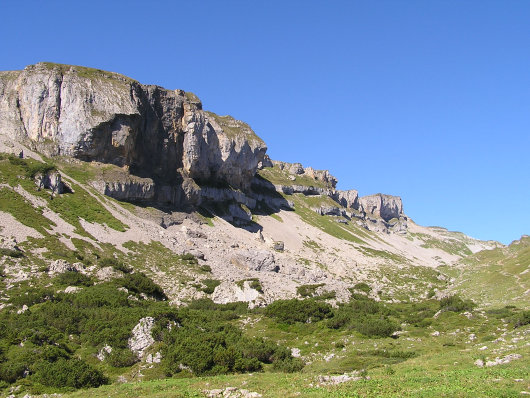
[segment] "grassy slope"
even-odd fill
[[[485,250],[465,258],[459,268],[448,269],[448,273],[456,278],[455,289],[462,295],[470,298],[482,304],[495,306],[513,304],[528,308],[530,304],[530,296],[529,292],[530,286],[530,237],[524,237],[520,240],[514,242],[506,248],[499,248],[491,250]]]
[[[138,383],[107,386],[97,389],[77,392],[66,396],[77,397],[93,397],[100,396],[121,397],[138,396],[161,397],[184,397],[203,396],[202,391],[231,386],[259,392],[265,397],[356,397],[432,397],[447,396],[470,397],[482,396],[495,397],[518,397],[521,391],[528,391],[530,379],[525,360],[530,352],[523,339],[514,343],[511,349],[501,351],[506,344],[490,341],[504,333],[502,320],[489,316],[483,317],[478,314],[471,321],[463,315],[445,312],[428,327],[407,326],[400,339],[368,339],[351,332],[326,329],[319,324],[282,325],[266,318],[254,317],[245,331],[249,335],[273,339],[291,347],[300,348],[301,354],[311,362],[300,374],[261,373],[181,379],[152,380]],[[369,379],[349,382],[333,386],[319,385],[319,374],[340,374],[357,369],[366,369]],[[514,352],[522,354],[523,358],[504,365],[480,369],[472,363],[477,359],[501,357]],[[513,330],[509,328],[505,335],[506,340],[529,333],[528,327]],[[478,337],[471,343],[469,339],[472,332]],[[433,330],[440,331],[440,336],[430,336]],[[323,358],[331,353],[336,355],[328,361]],[[415,357],[405,358],[411,352]],[[478,349],[485,346],[489,347],[483,351]],[[336,348],[337,341],[343,343]],[[385,356],[384,352],[393,354]]]
[[[477,314],[472,322],[462,315],[446,314],[422,327],[405,326],[406,334],[399,339],[367,339],[351,331],[337,331],[328,329],[319,324],[283,325],[257,315],[251,315],[245,334],[271,339],[296,348],[311,362],[302,373],[288,375],[268,372],[249,375],[233,375],[199,378],[155,380],[132,384],[112,385],[71,394],[76,397],[93,396],[148,396],[152,397],[203,396],[202,390],[235,386],[262,393],[266,396],[306,396],[311,397],[338,396],[518,396],[522,390],[530,391],[528,370],[525,366],[530,349],[525,339],[510,342],[512,338],[519,338],[529,331],[527,326],[514,331],[500,319]],[[117,255],[137,269],[156,267],[163,271],[168,267],[188,270],[197,267],[157,244],[126,244],[133,251],[130,256],[125,256],[109,245],[102,245],[101,249],[81,240],[73,240],[78,253],[72,252],[59,241],[57,236],[47,233],[52,225],[39,209],[32,206],[9,188],[2,188],[2,209],[45,235],[43,239],[32,239],[22,245],[27,255],[26,260],[39,264],[43,261],[30,253],[30,249],[48,247],[45,257],[77,261],[79,254],[92,263],[97,263],[97,257]],[[460,283],[458,287],[465,295],[497,305],[510,303],[523,293],[528,285],[528,273],[522,274],[528,267],[530,256],[530,238],[526,238],[508,248],[481,252],[469,258],[456,275]],[[111,223],[116,230],[127,228],[111,215],[80,186],[75,186],[75,194],[63,195],[62,201],[50,200],[48,192],[38,191],[22,166],[12,165],[6,158],[0,161],[0,181],[13,187],[19,185],[43,200],[67,221],[74,225],[82,236],[85,232],[77,221],[77,207],[84,205],[83,214],[89,221]],[[359,245],[372,238],[372,234],[351,224],[339,225],[333,217],[318,215],[309,209],[317,198],[307,199],[301,195],[294,195],[296,211],[306,221],[332,235]],[[362,368],[368,369],[370,379],[333,386],[318,386],[318,375],[343,373]],[[522,354],[524,359],[496,367],[482,369],[472,365],[475,359],[483,357],[493,358],[515,352]],[[78,180],[90,173],[90,166],[82,165],[80,169],[72,165],[67,173]],[[415,358],[388,358],[381,354],[382,350],[393,352],[415,352]],[[404,271],[394,275],[389,268],[387,277],[408,284]],[[436,273],[424,275],[414,270],[427,281],[436,281]],[[501,342],[492,343],[507,332],[503,338],[513,346],[509,349]],[[528,298],[522,297],[516,300],[518,306],[528,306]],[[28,283],[46,283],[39,272],[36,279]],[[183,271],[181,283],[189,283],[189,276]],[[468,343],[470,333],[477,334],[477,340]],[[372,256],[386,256],[390,254],[371,251]],[[323,357],[331,353],[336,355],[327,362]],[[435,330],[440,331],[442,336],[436,337],[430,335]],[[337,342],[344,343],[344,349],[337,347]],[[161,377],[160,372],[153,372],[153,376]],[[478,349],[483,346],[489,347],[484,351]]]
[[[311,186],[319,188],[332,188],[322,181],[316,180],[306,175],[296,175],[294,180],[292,180],[288,177],[294,177],[286,170],[282,170],[276,165],[273,167],[269,167],[258,170],[258,174],[263,178],[269,181],[273,184],[278,185],[284,185],[289,186],[296,185],[307,186]]]

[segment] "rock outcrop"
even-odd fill
[[[367,216],[379,217],[386,221],[389,221],[394,218],[398,218],[404,215],[402,201],[400,197],[382,194],[378,193],[378,194],[366,196],[360,198],[360,203]]]
[[[266,146],[247,124],[228,116],[221,116],[203,110],[200,100],[193,94],[178,90],[169,90],[153,85],[144,85],[122,75],[84,67],[45,63],[27,66],[23,71],[0,72],[0,138],[23,143],[31,149],[50,155],[64,155],[84,161],[100,162],[119,166],[112,172],[103,172],[90,183],[100,192],[119,200],[177,206],[194,206],[223,203],[225,219],[237,225],[249,224],[252,218],[251,210],[292,209],[294,204],[284,196],[296,194],[328,196],[339,206],[326,205],[314,208],[319,214],[362,219],[370,229],[406,230],[401,198],[379,194],[359,198],[357,190],[340,191],[335,189],[338,180],[326,170],[318,170],[295,163],[272,161],[266,154]],[[36,177],[36,184],[60,194],[64,186],[59,173],[53,171]],[[256,176],[256,170],[272,167],[277,178],[269,180]]]
[[[150,317],[146,317],[141,319],[140,319],[138,324],[134,327],[132,331],[132,335],[128,341],[128,346],[131,351],[136,354],[139,358],[143,358],[145,352],[155,341],[151,333],[154,326],[155,322],[154,318]]]
[[[353,189],[352,190],[340,191],[336,191],[332,196],[333,199],[342,206],[346,208],[351,209],[359,210],[360,206],[358,191]]]
[[[65,191],[65,185],[62,181],[62,177],[60,173],[54,170],[43,173],[37,173],[34,178],[36,186],[40,189],[51,189],[52,193],[61,194]]]
[[[202,110],[202,104],[195,95],[179,90],[167,90],[157,86],[144,85],[122,75],[89,68],[47,63],[41,63],[26,67],[23,71],[0,72],[0,132],[11,140],[23,142],[31,148],[50,155],[65,155],[88,161],[111,163],[130,170],[131,174],[154,179],[153,188],[132,184],[110,185],[103,189],[120,198],[145,199],[176,203],[193,203],[200,198],[192,182],[222,184],[247,191],[259,164],[263,159],[266,149],[264,142],[244,123],[229,116],[220,116]]]
[[[304,175],[309,177],[317,181],[323,182],[330,187],[334,189],[337,183],[337,179],[327,170],[316,170],[311,167],[304,168],[301,163],[291,163],[272,160],[272,166],[277,166],[281,170],[287,170],[290,174],[295,175]]]

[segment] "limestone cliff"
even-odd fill
[[[88,161],[111,163],[128,169],[133,175],[153,179],[140,187],[137,179],[133,181],[134,187],[129,187],[130,180],[108,184],[101,188],[110,194],[115,191],[118,197],[123,198],[129,190],[139,192],[136,197],[174,203],[194,202],[199,197],[195,183],[225,184],[237,189],[248,190],[254,174],[266,151],[265,143],[244,123],[227,116],[219,116],[202,110],[202,104],[195,95],[179,90],[168,90],[154,85],[144,85],[122,75],[83,67],[46,63],[27,66],[23,71],[0,72],[0,133],[9,139],[24,143],[31,148],[49,155],[65,155]]]

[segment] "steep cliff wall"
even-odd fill
[[[193,202],[195,182],[204,183],[226,184],[237,189],[248,190],[254,174],[266,151],[265,143],[244,123],[227,116],[219,116],[202,110],[202,104],[195,95],[179,90],[167,90],[157,86],[143,85],[122,75],[83,67],[44,63],[27,66],[23,71],[0,72],[0,133],[12,140],[23,142],[31,148],[49,155],[67,155],[83,160],[116,164],[125,168],[137,176],[152,178],[155,184],[154,192],[149,188],[147,197],[172,203]],[[119,190],[122,194],[128,189],[124,185]]]

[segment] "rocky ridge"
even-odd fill
[[[400,290],[414,290],[416,267],[430,268],[431,281],[421,283],[421,295],[446,283],[443,276],[432,277],[432,268],[453,263],[468,253],[495,246],[463,236],[416,225],[405,215],[400,197],[381,194],[360,197],[356,190],[336,190],[337,179],[326,170],[318,170],[295,163],[273,161],[265,154],[266,146],[244,122],[204,111],[198,98],[190,93],[142,84],[120,75],[87,68],[43,63],[27,67],[22,71],[0,73],[0,150],[42,160],[40,153],[55,157],[60,166],[34,177],[39,189],[49,189],[64,199],[70,194],[61,192],[67,184],[96,199],[99,206],[124,225],[123,230],[110,227],[108,222],[69,218],[67,223],[48,201],[18,186],[3,187],[42,209],[44,216],[56,224],[52,230],[69,249],[75,250],[74,238],[95,246],[108,244],[127,255],[131,242],[142,247],[154,242],[173,253],[190,255],[218,281],[211,296],[216,302],[245,301],[258,305],[295,295],[299,285],[318,284],[318,292],[335,292],[338,301],[349,298],[352,281],[370,283],[373,297],[383,290],[391,297],[398,292],[392,281],[394,273],[400,274]],[[204,296],[203,275],[193,275],[198,281],[176,286],[175,279],[182,276],[172,269],[164,270],[157,265],[147,270],[176,304]],[[15,236],[20,243],[41,233],[0,210],[5,226],[1,232],[8,239]],[[99,280],[113,279],[112,270],[107,267],[94,271]],[[8,270],[14,281],[31,276],[15,266]],[[102,195],[143,206],[119,206]],[[83,176],[87,181],[72,178],[65,171],[65,166]],[[82,228],[89,238],[76,233],[76,228]],[[76,266],[60,263],[67,270]],[[406,275],[410,275],[409,282],[402,282]],[[190,279],[193,272],[185,270]]]
[[[10,140],[23,142],[32,149],[50,155],[64,155],[83,160],[114,164],[129,170],[131,174],[152,179],[143,183],[152,186],[147,189],[127,180],[105,186],[103,190],[122,199],[129,190],[132,198],[154,200],[175,205],[196,204],[200,199],[196,182],[212,182],[216,184],[226,184],[236,189],[247,190],[266,149],[264,142],[244,123],[227,116],[220,116],[202,110],[202,104],[194,94],[178,90],[167,90],[157,86],[141,84],[122,75],[89,68],[47,63],[39,63],[18,71],[0,72],[0,132]]]
[[[50,155],[62,155],[81,160],[115,165],[122,168],[123,172],[100,176],[90,183],[101,193],[119,200],[183,207],[225,202],[227,219],[240,224],[249,223],[252,214],[240,208],[255,209],[259,202],[272,209],[293,208],[293,203],[280,195],[324,195],[334,200],[339,205],[314,208],[317,213],[365,220],[365,228],[403,232],[407,228],[400,198],[379,194],[360,199],[356,190],[336,191],[337,179],[326,170],[318,170],[295,163],[273,161],[265,155],[266,145],[245,122],[203,110],[200,100],[192,93],[143,84],[122,75],[84,67],[47,63],[27,66],[23,71],[0,72],[0,134],[9,142],[22,142],[33,150]],[[272,184],[267,180],[255,178],[257,169],[274,168],[289,176],[286,184]],[[40,176],[39,184],[62,191],[59,172]]]

